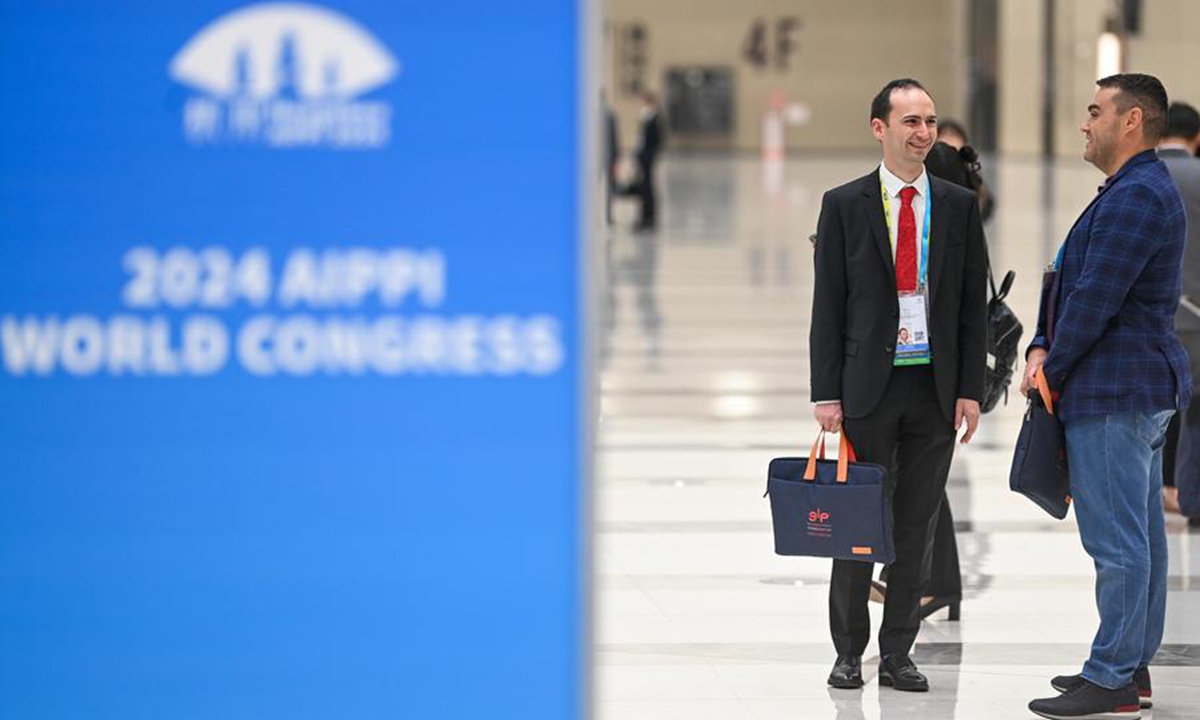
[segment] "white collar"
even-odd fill
[[[881,162],[879,169],[879,174],[883,184],[889,195],[894,198],[899,196],[901,190],[910,184],[901,179],[888,170],[885,164]],[[918,194],[924,197],[928,197],[928,189],[929,179],[923,165],[921,173],[918,177],[911,185],[916,189]]]

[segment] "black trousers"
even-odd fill
[[[605,215],[607,225],[613,225],[613,215],[612,211],[614,195],[616,195],[618,190],[618,186],[616,174],[611,169],[611,164],[610,169],[606,174],[605,197]]]
[[[1167,430],[1163,459],[1163,486],[1168,487],[1175,487],[1179,448],[1182,434],[1197,426],[1200,421],[1200,404],[1194,399],[1187,408],[1176,412],[1172,418]],[[1189,355],[1193,360],[1191,370],[1194,378],[1200,378],[1200,368],[1194,360],[1200,351],[1200,332],[1192,331],[1179,331],[1178,335]],[[1193,458],[1197,450],[1193,448],[1191,454]],[[1200,379],[1196,379],[1199,386]]]
[[[923,595],[949,598],[962,598],[962,579],[953,517],[948,495],[944,494],[934,533],[931,557],[931,572],[929,581]],[[880,579],[884,582],[888,581],[889,568],[885,567],[880,574]]]
[[[1164,447],[1162,468],[1163,472],[1163,486],[1168,487],[1176,487],[1175,472],[1178,454],[1178,449],[1183,422],[1184,413],[1176,412],[1169,424],[1166,434],[1166,439]]]
[[[891,500],[896,559],[889,572],[885,606],[879,641],[881,654],[909,653],[919,631],[919,601],[930,578],[932,540],[942,502],[954,447],[955,429],[940,411],[931,366],[895,367],[879,405],[868,417],[844,420],[844,427],[860,461],[880,464],[889,469],[887,487]],[[843,656],[861,656],[870,640],[869,591],[875,565],[860,561],[833,560],[829,604],[830,629],[836,652]]]
[[[1200,426],[1200,398],[1195,398],[1183,411],[1177,411],[1170,422],[1166,434],[1166,442],[1164,446],[1163,467],[1164,486],[1175,487],[1177,466],[1179,462],[1179,448],[1181,440],[1181,435],[1185,432],[1194,432],[1194,428]],[[1198,450],[1193,447],[1191,451],[1193,458]]]
[[[944,495],[934,534],[931,564],[931,577],[923,594],[942,597],[962,597],[962,582],[954,523],[948,498]]]
[[[639,159],[639,181],[637,188],[640,201],[640,211],[638,225],[644,227],[652,227],[656,225],[657,219],[657,202],[654,179],[654,159]]]

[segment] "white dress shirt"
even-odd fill
[[[896,255],[896,242],[899,223],[899,213],[903,203],[900,194],[901,190],[911,184],[917,191],[911,203],[916,222],[916,236],[919,268],[924,250],[923,243],[925,219],[925,208],[929,190],[929,178],[923,166],[921,173],[913,183],[907,183],[888,170],[885,164],[881,163],[879,173],[882,184],[889,197],[889,214],[888,223],[892,250],[893,262]]]

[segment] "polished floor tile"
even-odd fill
[[[867,688],[835,692],[824,685],[833,657],[827,630],[828,561],[774,555],[768,501],[762,497],[768,461],[775,456],[806,455],[814,435],[808,392],[808,333],[812,286],[811,243],[823,191],[865,173],[878,161],[870,156],[793,158],[771,177],[756,159],[742,156],[675,156],[662,165],[663,223],[656,233],[630,233],[635,208],[619,202],[617,228],[597,231],[603,252],[595,501],[595,715],[601,720],[776,720],[896,720],[936,718],[1028,718],[1027,700],[1049,694],[1048,677],[1078,670],[1096,626],[1091,563],[1079,544],[1073,518],[1058,522],[1007,489],[1008,467],[1024,404],[1016,396],[985,418],[975,442],[957,451],[949,483],[966,591],[961,622],[950,622],[943,610],[924,623],[914,656],[933,684],[927,695],[909,695],[877,687],[877,658],[866,659]],[[1034,320],[1041,269],[1103,178],[1080,160],[1049,165],[1013,160],[985,167],[999,199],[997,215],[987,229],[993,266],[1019,274],[1009,303],[1029,327]],[[1200,537],[1170,518],[1171,578],[1166,642],[1153,668],[1157,706],[1146,718],[1196,718],[1200,704]],[[876,628],[882,608],[871,606]]]

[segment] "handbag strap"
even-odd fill
[[[986,243],[985,244],[985,262],[988,280],[991,293],[991,299],[995,299],[998,294],[994,278],[992,267],[990,263],[990,253],[987,252]]]
[[[1035,384],[1040,395],[1047,410],[1050,415],[1054,415],[1053,399],[1043,370],[1040,365],[1035,374]]]
[[[1004,280],[1000,281],[1000,289],[996,289],[996,276],[992,275],[991,266],[991,253],[988,249],[988,245],[985,241],[983,245],[984,255],[983,260],[984,264],[988,270],[988,286],[991,290],[991,297],[988,302],[999,300],[1003,301],[1008,295],[1009,290],[1013,288],[1013,281],[1016,280],[1016,270],[1010,270],[1004,274]]]
[[[848,474],[848,463],[857,462],[856,454],[843,427],[840,435],[837,472],[836,481],[843,484],[847,482]],[[817,464],[818,459],[825,460],[825,439],[826,431],[822,429],[813,444],[803,478],[807,481],[815,481]]]

